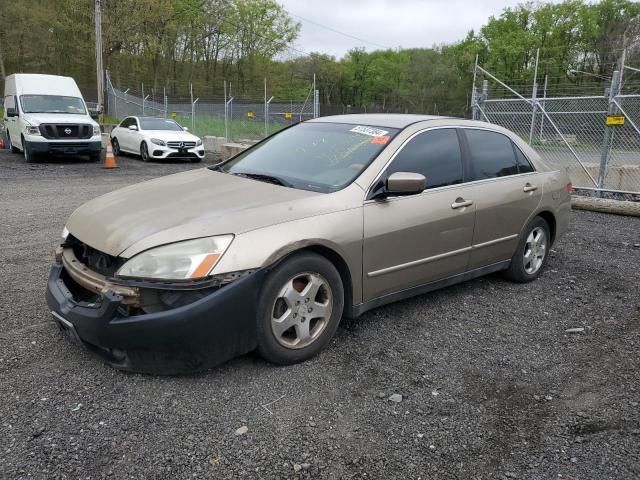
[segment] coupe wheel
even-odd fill
[[[117,138],[116,139],[115,137],[111,139],[112,151],[114,155],[114,156],[118,156],[122,153],[121,152]]]
[[[546,221],[540,217],[535,217],[524,230],[516,251],[512,259],[509,267],[505,272],[505,276],[509,279],[516,282],[523,283],[529,282],[537,278],[540,274],[546,260],[551,240],[550,230]]]
[[[335,333],[342,315],[344,304],[344,294],[341,276],[331,262],[319,255],[311,253],[301,253],[291,257],[269,274],[262,290],[258,307],[257,331],[258,335],[258,352],[266,359],[277,364],[291,364],[306,360],[316,355],[327,345]]]
[[[144,142],[143,142],[140,147],[141,157],[144,162],[148,162],[150,158],[149,155],[147,144]]]

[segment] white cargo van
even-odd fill
[[[101,144],[100,126],[90,117],[86,104],[78,87],[73,78],[69,77],[39,74],[13,74],[5,78],[4,105],[4,121],[7,145],[14,152],[23,151],[26,161],[32,161],[35,155],[44,154],[89,155],[92,161],[100,160]]]

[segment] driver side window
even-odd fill
[[[462,155],[456,129],[447,128],[432,130],[419,134],[406,144],[387,168],[386,176],[396,172],[406,172],[419,173],[425,176],[427,189],[440,187],[462,183],[463,178]]]

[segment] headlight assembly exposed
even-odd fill
[[[99,126],[95,125],[93,127],[93,136],[96,136],[101,134],[101,131]]]
[[[198,139],[196,142],[196,146],[201,146],[203,142],[202,139]]]
[[[167,146],[166,145],[165,141],[156,138],[152,138],[151,141],[153,143],[157,145],[163,146]]]
[[[209,275],[232,241],[234,235],[222,235],[185,241],[166,245],[150,249],[131,258],[116,273],[117,277],[169,280],[193,280],[205,278]]]

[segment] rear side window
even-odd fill
[[[527,158],[518,147],[514,143],[513,147],[515,151],[518,165],[518,169],[519,173],[530,173],[535,171],[533,167]]]
[[[419,134],[407,143],[392,162],[387,170],[387,175],[397,172],[406,172],[419,173],[425,176],[427,181],[427,188],[433,188],[462,183],[462,157],[458,137],[455,129],[436,129]]]
[[[472,167],[473,171],[472,180],[480,180],[518,174],[518,166],[513,146],[511,140],[506,136],[499,133],[483,130],[465,129],[465,133],[468,140]]]

